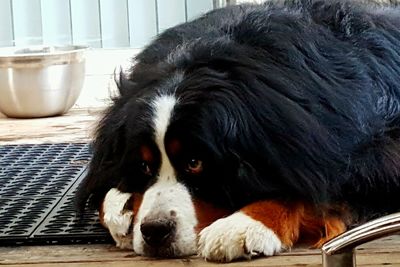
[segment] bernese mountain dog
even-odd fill
[[[400,7],[395,4],[383,4],[334,0],[273,0],[260,5],[238,5],[214,10],[194,20],[166,30],[136,56],[130,70],[121,74],[117,82],[120,92],[99,123],[93,143],[93,155],[86,178],[81,185],[77,197],[77,204],[82,208],[90,204],[98,208],[102,224],[107,227],[119,247],[129,247],[140,255],[155,257],[181,257],[196,254],[210,261],[228,261],[260,255],[270,256],[303,242],[317,247],[350,227],[375,217],[400,210]]]

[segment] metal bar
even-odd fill
[[[101,10],[101,0],[99,0],[97,1],[98,7],[98,18],[99,24],[100,40],[100,47],[103,48],[104,48],[103,43],[103,31],[102,27]]]
[[[68,0],[69,10],[68,9],[69,14],[70,32],[70,36],[71,44],[74,44],[73,29],[72,17],[72,13],[71,0]]]
[[[158,34],[160,33],[159,20],[158,0],[155,0],[155,5],[156,21],[156,33]]]
[[[15,40],[15,30],[14,19],[14,15],[13,2],[14,1],[10,0],[10,5],[11,19],[12,35],[12,42],[14,47],[16,43]]]
[[[129,20],[130,22],[129,6],[129,0],[126,0],[126,7],[127,17],[127,21],[128,33],[127,31],[128,37],[128,46],[131,46],[131,40],[130,25]]]
[[[219,8],[220,8],[224,7],[228,5],[229,0],[213,0],[213,7],[214,9]]]
[[[188,6],[187,1],[188,0],[184,0],[184,8],[185,12],[184,10],[185,14],[185,22],[189,21],[188,20],[188,9],[187,4]]]
[[[359,245],[390,235],[400,232],[400,212],[399,212],[376,219],[361,225],[353,229],[348,231],[324,244],[322,248],[323,259],[323,267],[334,267],[338,266],[343,267],[351,267],[356,266],[356,263],[354,249]]]

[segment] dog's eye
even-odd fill
[[[150,175],[148,176],[152,175],[152,173],[150,167],[146,161],[142,161],[140,166],[141,170],[145,175]]]
[[[189,160],[186,166],[186,172],[194,174],[199,174],[203,169],[203,162],[200,160],[196,159],[193,159]]]

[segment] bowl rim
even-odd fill
[[[0,59],[7,59],[20,58],[18,59],[27,58],[39,58],[57,56],[69,54],[73,53],[82,52],[89,49],[89,46],[83,45],[33,45],[31,46],[18,46],[4,47],[0,47]],[[33,52],[28,52],[16,53],[19,51],[25,51],[24,50],[32,51]]]

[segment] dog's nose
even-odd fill
[[[141,224],[140,229],[144,240],[149,246],[156,247],[163,245],[168,242],[171,242],[171,238],[175,232],[176,224],[173,220],[154,220],[152,221],[148,221]]]

